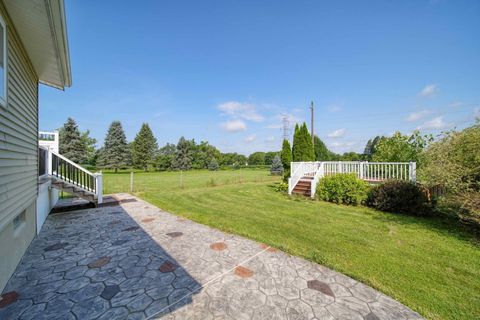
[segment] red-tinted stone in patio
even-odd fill
[[[166,261],[159,267],[159,271],[163,273],[165,273],[174,271],[177,267],[177,266],[169,261]]]
[[[210,247],[212,250],[219,251],[225,250],[227,247],[227,245],[223,242],[216,242],[218,243],[214,243],[210,245]]]
[[[133,226],[122,230],[123,231],[134,231],[140,228],[137,226]]]
[[[333,292],[329,286],[329,285],[325,283],[318,280],[311,280],[307,282],[307,284],[308,288],[321,292],[332,297],[335,297]]]
[[[173,232],[165,234],[173,238],[182,236],[184,234],[181,232]]]
[[[18,297],[19,296],[17,292],[13,291],[12,291],[5,293],[0,296],[0,308],[2,308],[16,301]]]
[[[275,248],[274,248],[262,243],[261,245],[260,243],[260,247],[263,249],[267,249],[268,252],[276,252],[279,250]]]
[[[68,243],[66,242],[62,243],[57,243],[53,245],[49,246],[45,248],[44,247],[44,251],[53,251],[62,249],[68,245]]]
[[[247,268],[241,266],[237,266],[234,273],[238,276],[242,278],[248,278],[252,276],[254,272],[251,270]]]
[[[142,220],[141,221],[145,223],[149,223],[155,220],[155,218],[147,218]]]
[[[109,262],[110,262],[111,258],[111,257],[104,256],[104,257],[99,258],[99,259],[88,264],[88,267],[91,268],[99,268],[105,265]]]

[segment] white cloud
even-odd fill
[[[263,116],[258,113],[254,104],[237,102],[238,101],[230,101],[218,105],[217,108],[225,114],[230,116],[234,118],[239,118],[250,121],[258,122],[263,121]]]
[[[245,138],[245,142],[250,143],[256,140],[256,136],[257,135],[254,134],[250,135]]]
[[[480,107],[476,107],[478,108],[474,108],[473,113],[474,111],[474,117],[480,117]]]
[[[336,142],[329,143],[329,147],[330,146],[334,148],[349,147],[356,145],[355,144],[355,142],[350,141],[342,142],[334,141]]]
[[[432,120],[427,121],[421,125],[417,127],[417,129],[422,130],[441,129],[446,127],[447,125],[444,121],[442,116],[438,116],[440,117],[433,118]]]
[[[463,103],[459,101],[454,101],[456,102],[452,102],[449,106],[449,107],[456,108],[463,106]]]
[[[410,113],[406,119],[405,120],[405,121],[410,122],[414,122],[419,120],[423,118],[429,114],[430,114],[430,112],[426,110],[421,110],[423,111],[414,112]]]
[[[338,129],[334,131],[327,134],[327,137],[332,138],[340,138],[344,136],[346,132],[346,130],[344,129]]]
[[[342,110],[342,107],[338,105],[331,105],[329,106],[328,107],[328,111],[332,113],[334,113],[338,112]]]
[[[282,127],[282,125],[280,124],[272,124],[268,125],[264,128],[271,129],[281,129]]]
[[[438,86],[435,84],[428,84],[420,91],[418,95],[422,97],[431,97],[435,96],[438,91]]]
[[[270,136],[266,138],[267,143],[268,142],[272,142],[275,141],[275,137],[274,136]]]
[[[232,120],[222,123],[221,125],[224,130],[228,132],[237,132],[246,130],[246,125],[244,121],[240,120]]]

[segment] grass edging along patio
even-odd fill
[[[471,319],[480,318],[480,265],[480,250],[472,237],[457,227],[437,218],[424,218],[390,214],[363,207],[350,207],[315,201],[287,197],[274,191],[270,186],[276,178],[269,177],[266,172],[244,170],[242,183],[236,183],[233,177],[240,173],[233,171],[218,172],[196,171],[184,173],[185,188],[171,186],[177,181],[178,173],[149,173],[137,175],[137,183],[141,191],[135,194],[161,208],[170,212],[227,232],[238,234],[276,247],[288,253],[306,258],[346,274],[367,284],[398,300],[428,318],[435,319],[454,318]],[[128,185],[128,175],[105,175],[106,193],[120,192],[123,187]],[[214,187],[208,187],[208,181],[214,175],[218,182]],[[115,185],[109,183],[109,178],[118,179]]]

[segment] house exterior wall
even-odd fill
[[[0,255],[0,291],[2,290],[34,236],[36,232],[36,219],[35,215],[38,177],[38,78],[10,19],[1,0],[0,1],[0,14],[5,22],[7,31],[7,83],[6,106],[0,106]]]
[[[57,202],[59,198],[59,191],[51,186],[51,181],[49,180],[39,185],[37,198],[36,203],[36,232],[38,235],[48,215]]]

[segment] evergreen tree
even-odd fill
[[[158,147],[156,139],[147,123],[143,123],[141,128],[134,140],[132,154],[134,167],[143,168],[146,172],[148,169],[148,165],[153,163],[155,153]]]
[[[82,140],[81,134],[78,128],[78,126],[74,119],[69,117],[66,122],[63,126],[59,131],[59,153],[76,163],[84,163],[87,157],[87,147],[84,140]]]
[[[305,146],[304,157],[306,158],[302,161],[315,161],[315,155],[314,148],[312,140],[312,136],[308,130],[306,123],[303,123],[302,128],[302,134]]]
[[[286,139],[283,140],[281,155],[281,159],[284,170],[283,180],[286,182],[290,176],[290,167],[292,160],[292,152],[289,141]]]
[[[84,163],[95,166],[98,154],[96,148],[96,144],[97,140],[94,138],[90,137],[90,132],[91,131],[87,130],[81,133],[81,139],[83,144],[85,145],[86,155],[84,162]]]
[[[325,144],[319,137],[315,135],[314,138],[314,144],[315,160],[318,161],[326,161],[331,160],[331,154],[332,152],[328,150],[327,146]]]
[[[173,169],[180,170],[188,170],[191,168],[192,164],[193,152],[190,141],[187,140],[183,137],[181,137],[178,142],[176,148],[175,158],[173,160],[172,165]]]
[[[282,165],[282,161],[279,155],[278,154],[273,158],[271,166],[271,170],[270,170],[272,175],[281,175],[284,171],[284,169]]]
[[[305,123],[300,126],[296,125],[295,129],[292,152],[293,157],[293,161],[315,161],[315,155],[311,138],[311,136]]]
[[[130,151],[122,125],[119,121],[113,121],[110,126],[107,133],[103,149],[102,160],[102,165],[109,168],[113,168],[116,173],[119,168],[127,165],[130,155]]]
[[[210,162],[208,166],[208,169],[212,171],[217,171],[219,168],[218,162],[217,162],[216,158],[213,157]]]
[[[281,154],[281,158],[283,167],[285,170],[289,170],[290,169],[290,165],[292,161],[292,152],[289,141],[286,139],[284,139],[283,142]]]

